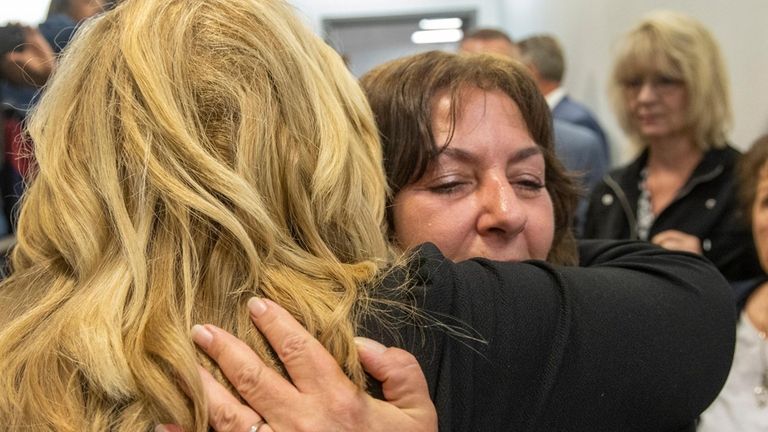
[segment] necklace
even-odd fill
[[[760,384],[754,387],[753,391],[757,404],[759,408],[765,408],[768,404],[768,360],[767,362],[768,355],[766,345],[768,345],[768,336],[765,331],[759,331],[760,342],[761,360],[762,368],[763,370]]]
[[[638,199],[636,214],[637,228],[637,235],[639,239],[647,241],[649,236],[650,230],[655,220],[655,216],[652,209],[651,194],[647,186],[648,168],[641,169],[640,178],[638,185],[640,192]]]

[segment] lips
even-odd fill
[[[478,257],[484,257],[495,261],[510,262],[518,262],[531,259],[531,252],[527,244],[522,238],[510,239],[502,239],[498,238],[494,239],[484,238],[481,242],[476,244],[473,247],[466,249],[470,252],[467,258]]]
[[[637,121],[641,124],[652,124],[657,123],[662,117],[663,119],[663,115],[653,113],[655,114],[640,114],[636,115]]]
[[[642,112],[636,114],[637,118],[642,120],[649,119],[657,118],[663,116],[663,113],[657,112]]]

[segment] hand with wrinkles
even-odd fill
[[[201,367],[200,371],[207,398],[210,425],[218,432],[329,431],[396,431],[437,432],[437,418],[434,406],[429,397],[425,378],[416,359],[409,353],[397,348],[387,348],[377,342],[363,338],[356,338],[361,362],[368,373],[381,382],[385,401],[375,399],[354,385],[346,376],[331,355],[284,309],[272,301],[254,298],[248,302],[252,320],[274,348],[290,376],[289,381],[263,363],[259,356],[244,343],[225,331],[210,324],[193,327],[193,339],[215,361],[249,406],[244,405],[213,378],[209,372]],[[181,430],[174,426],[166,426],[157,430]]]

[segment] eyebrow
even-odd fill
[[[465,150],[448,146],[437,156],[438,159],[444,156],[452,159],[456,159],[463,162],[474,162],[479,158],[472,153]],[[517,163],[536,155],[544,155],[541,149],[537,144],[517,151],[507,163]]]

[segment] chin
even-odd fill
[[[667,135],[667,131],[663,130],[660,130],[660,128],[650,127],[640,128],[639,131],[640,136],[644,138],[657,138],[662,137]]]

